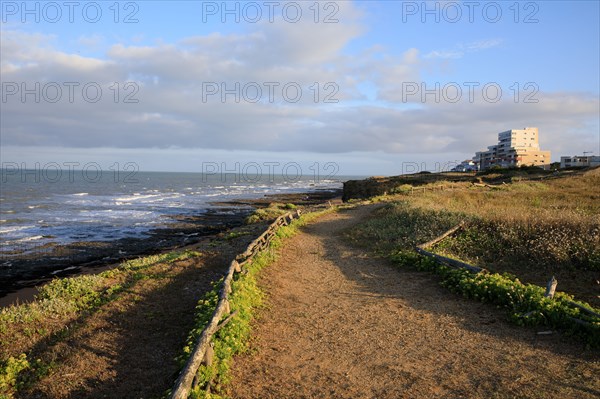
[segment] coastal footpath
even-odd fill
[[[260,284],[269,296],[268,304],[260,313],[249,353],[235,358],[228,395],[234,398],[414,398],[453,397],[478,398],[501,397],[539,397],[594,398],[600,393],[600,363],[597,353],[587,352],[579,345],[562,341],[558,335],[540,335],[507,322],[503,311],[484,303],[474,302],[453,294],[444,288],[430,275],[414,270],[403,270],[357,246],[349,243],[345,236],[349,229],[370,219],[381,204],[374,204],[327,215],[307,227],[282,248],[277,261],[265,270]]]
[[[587,187],[600,185],[600,169],[563,176],[537,176],[523,171],[509,175],[466,176],[468,180],[447,182],[447,176],[406,177],[421,184],[401,183],[384,195],[341,205],[337,200],[303,210],[301,218],[277,232],[276,239],[236,274],[230,313],[220,324],[230,321],[214,337],[214,358],[200,366],[193,397],[354,397],[491,397],[545,397],[588,398],[599,396],[600,354],[597,347],[599,321],[586,312],[598,312],[597,281],[600,255],[599,208],[596,194]],[[40,290],[37,301],[0,311],[1,364],[0,393],[8,398],[167,397],[195,342],[213,312],[226,266],[263,232],[270,220],[295,208],[294,204],[278,204],[255,211],[253,222],[175,251],[133,260],[98,275],[54,280]],[[415,254],[415,246],[440,235],[460,222],[466,227],[434,245],[432,251],[488,269],[479,280],[467,273],[442,272]],[[558,291],[554,300],[542,297],[548,274],[558,277],[558,288],[574,296],[581,308],[562,307],[571,296]],[[562,323],[576,320],[571,328]]]

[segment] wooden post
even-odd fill
[[[554,276],[552,276],[552,278],[548,281],[546,289],[545,297],[552,298],[553,298],[558,281],[556,280]]]
[[[233,260],[232,262],[232,266],[233,270],[237,273],[240,273],[241,271],[241,267],[238,261],[237,260]]]
[[[214,357],[214,344],[211,342],[207,348],[203,359],[201,364],[203,364],[209,366],[211,365]]]
[[[223,302],[224,302],[223,309],[223,314],[225,314],[229,315],[230,313],[230,305],[228,300],[226,299],[224,299]]]

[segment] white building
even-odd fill
[[[560,164],[561,169],[572,167],[589,167],[600,166],[600,156],[561,156],[561,166]]]
[[[527,127],[523,129],[512,129],[498,134],[498,144],[491,146],[485,151],[481,151],[476,153],[473,159],[479,170],[487,169],[493,166],[506,167],[531,166],[548,167],[551,162],[550,155],[550,151],[541,151],[539,144],[539,139],[538,128],[534,127]]]

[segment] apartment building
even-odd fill
[[[477,166],[478,170],[484,170],[494,166],[505,167],[517,167],[525,165],[530,166],[548,167],[551,162],[551,155],[550,151],[541,151],[539,144],[539,135],[538,128],[534,127],[527,127],[523,129],[512,129],[498,134],[498,143],[487,147],[487,150],[477,152],[473,160]]]

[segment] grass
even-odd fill
[[[518,322],[546,324],[562,328],[573,323],[564,322],[566,316],[578,317],[579,311],[565,305],[560,298],[568,298],[561,292],[551,306],[540,298],[540,289],[528,284],[544,285],[553,274],[559,281],[558,288],[598,307],[599,299],[597,294],[600,263],[600,196],[592,189],[600,184],[600,169],[568,178],[548,179],[543,182],[522,180],[493,189],[474,187],[467,183],[454,184],[456,188],[450,191],[429,191],[409,196],[402,194],[378,197],[374,200],[390,203],[377,212],[374,218],[350,231],[348,235],[351,240],[365,245],[381,256],[388,257],[400,264],[414,263],[419,266],[423,261],[414,252],[414,246],[432,239],[464,219],[467,223],[466,229],[434,246],[435,252],[480,266],[492,271],[481,285],[502,293],[493,303],[514,308],[513,315],[534,310],[538,316],[531,315],[530,320],[514,319]],[[470,281],[467,274],[456,275],[441,268],[441,273],[449,288],[468,296],[490,300],[489,291],[481,291],[479,280]],[[526,297],[531,301],[527,306],[510,300],[506,287],[527,292]]]
[[[10,398],[20,389],[30,385],[49,372],[54,365],[51,360],[46,361],[37,358],[38,354],[33,350],[45,339],[54,342],[66,340],[76,326],[76,321],[84,318],[118,297],[120,293],[132,286],[138,281],[149,277],[144,271],[157,264],[167,264],[202,255],[193,251],[175,251],[167,253],[140,258],[124,262],[116,268],[94,275],[84,275],[68,278],[58,278],[41,287],[34,302],[11,306],[0,310],[0,341],[2,348],[0,355],[0,398]]]
[[[191,393],[190,398],[221,398],[221,394],[229,381],[229,371],[233,355],[248,351],[248,341],[256,310],[263,306],[265,294],[258,284],[258,277],[261,271],[277,259],[277,250],[286,239],[296,234],[299,228],[326,213],[333,211],[335,207],[326,210],[304,214],[301,218],[295,220],[289,225],[280,228],[271,242],[268,249],[258,254],[246,267],[247,273],[236,274],[232,286],[232,292],[229,297],[231,311],[238,311],[237,315],[226,325],[216,333],[212,340],[214,347],[214,359],[210,366],[202,365],[198,371],[196,378],[198,385]],[[213,290],[207,293],[197,306],[195,327],[189,334],[187,343],[178,359],[182,367],[189,357],[199,336],[210,320],[218,302],[218,293],[222,283],[222,279],[213,284]],[[209,383],[213,392],[218,393],[209,393],[206,389]]]
[[[275,203],[271,203],[268,207],[264,208],[257,209],[245,219],[246,224],[251,224],[274,220],[278,217],[289,212],[289,211],[297,208],[296,205],[290,203],[286,204]]]

